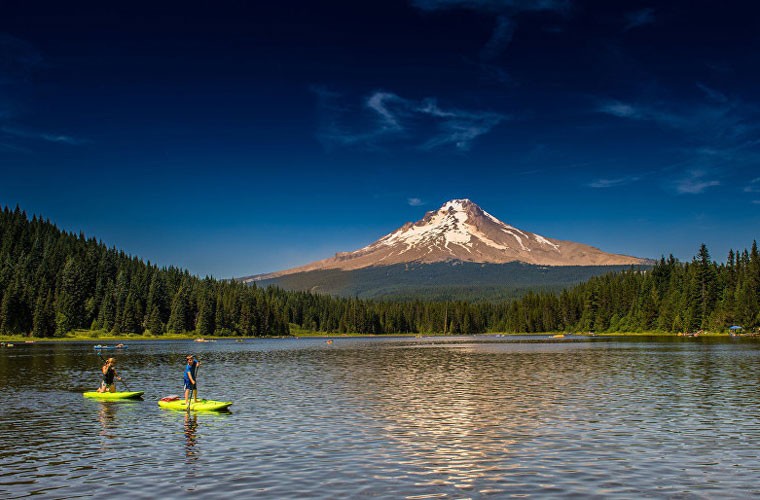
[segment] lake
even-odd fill
[[[247,498],[547,498],[744,498],[760,494],[760,343],[751,339],[474,337],[374,338],[320,339],[250,339],[243,342],[131,341],[125,351],[110,351],[129,389],[145,391],[144,401],[104,402],[82,398],[81,392],[98,387],[100,361],[92,343],[35,343],[0,349],[0,498],[14,498],[35,495],[52,498],[104,495],[135,498],[180,497]],[[200,398],[235,401],[229,413],[185,413],[158,408],[157,399],[181,392],[185,354],[193,353],[203,362],[198,373]]]

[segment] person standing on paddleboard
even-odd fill
[[[185,403],[187,403],[194,390],[195,398],[194,398],[197,402],[196,372],[197,368],[201,363],[191,355],[188,355],[186,359],[187,363],[185,367],[184,374]]]
[[[114,367],[116,362],[115,358],[108,358],[103,366],[101,370],[102,371],[103,377],[100,388],[98,388],[97,392],[116,392],[115,379],[122,380],[118,375]]]

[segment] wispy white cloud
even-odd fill
[[[598,179],[590,183],[588,187],[597,188],[609,188],[618,187],[630,184],[638,181],[641,177],[633,176],[628,176],[614,179]]]
[[[497,64],[488,63],[482,60],[477,63],[477,65],[480,69],[483,81],[494,82],[501,84],[513,83],[513,80],[509,73],[503,68]]]
[[[59,134],[53,134],[45,132],[40,132],[17,128],[9,126],[0,126],[0,131],[6,135],[24,139],[39,140],[61,144],[74,145],[79,145],[87,143],[88,141],[70,136]]]
[[[612,99],[600,102],[595,111],[602,113],[611,115],[620,118],[645,121],[651,121],[675,129],[683,129],[692,128],[699,125],[695,120],[697,113],[693,110],[687,111],[682,114],[676,113],[666,110],[665,106],[658,104],[653,105],[633,104]]]
[[[28,86],[35,73],[46,66],[44,59],[39,51],[31,44],[23,40],[5,33],[0,34],[0,151],[30,153],[33,141],[40,141],[59,144],[74,145],[86,144],[88,141],[68,135],[35,130],[15,125],[18,115],[25,112],[14,97],[14,91],[21,87]]]
[[[718,103],[723,104],[728,103],[729,100],[727,96],[721,92],[718,91],[699,82],[697,82],[696,85],[708,98]]]
[[[378,148],[382,144],[394,142],[406,143],[427,151],[451,145],[460,151],[468,151],[476,138],[489,132],[508,117],[499,113],[484,111],[470,111],[458,109],[442,109],[435,99],[429,98],[421,101],[406,99],[387,91],[376,91],[364,100],[358,111],[335,104],[340,99],[337,94],[317,89],[321,109],[319,137],[327,147],[359,145],[363,147]]]
[[[499,66],[497,60],[506,50],[511,43],[517,27],[516,18],[521,14],[527,12],[547,12],[565,14],[571,9],[572,0],[410,0],[411,5],[423,11],[429,12],[459,9],[472,11],[496,16],[496,22],[489,39],[480,51],[480,66],[484,76],[500,83],[506,83],[512,81],[505,69]]]
[[[394,94],[385,92],[376,92],[367,99],[366,106],[378,114],[380,119],[380,127],[392,131],[402,130],[403,127],[399,124],[399,120],[397,116],[390,108],[393,104],[399,104],[403,107],[406,103],[400,98]]]
[[[698,194],[702,193],[709,188],[720,185],[720,181],[716,180],[711,180],[707,178],[708,173],[700,170],[686,172],[686,176],[679,179],[675,182],[677,192],[683,194]]]
[[[656,102],[647,104],[626,102],[613,99],[602,100],[598,102],[595,110],[600,113],[611,115],[620,118],[653,122],[665,127],[691,134],[693,138],[722,143],[734,143],[760,128],[755,122],[759,111],[756,106],[738,101],[719,98],[723,94],[711,89],[711,102],[684,103],[677,106],[672,103]],[[704,86],[703,91],[708,89]]]
[[[626,13],[626,25],[623,31],[628,31],[632,29],[655,23],[655,11],[651,7],[638,10]]]
[[[41,133],[38,136],[42,139],[50,142],[66,144],[71,145],[77,145],[84,144],[86,141],[69,136],[57,134]]]
[[[478,137],[487,133],[502,121],[503,118],[499,115],[493,114],[485,114],[479,117],[471,116],[467,117],[463,116],[453,120],[442,122],[439,126],[440,133],[427,141],[420,146],[421,149],[428,151],[451,144],[461,151],[466,151],[470,149],[473,141]]]
[[[408,198],[407,203],[408,201],[408,205],[415,207],[424,205],[425,203],[419,198]]]
[[[481,59],[488,61],[495,59],[502,53],[511,42],[514,35],[516,25],[513,20],[506,16],[497,16],[497,24],[493,31],[489,40],[481,50]]]
[[[744,188],[744,192],[751,193],[760,193],[760,177],[754,179],[750,181],[749,185],[748,185]]]
[[[650,122],[673,134],[679,142],[690,145],[673,150],[682,157],[677,163],[662,168],[669,173],[670,180],[664,184],[680,194],[699,194],[722,183],[718,180],[731,172],[756,171],[760,166],[760,108],[755,104],[732,98],[713,88],[697,83],[704,96],[703,100],[689,101],[628,102],[608,99],[597,102],[595,111],[629,121]]]
[[[615,100],[610,100],[600,103],[597,108],[597,111],[603,113],[608,114],[622,118],[642,119],[641,111],[632,105]]]
[[[469,150],[472,142],[476,138],[489,132],[496,126],[508,117],[499,113],[487,112],[471,112],[459,110],[441,110],[434,99],[425,99],[421,107],[416,109],[421,113],[439,119],[437,126],[439,132],[419,147],[424,150],[431,150],[448,144],[452,144],[461,151]]]
[[[571,0],[412,0],[411,4],[417,8],[426,11],[430,11],[456,9],[466,9],[481,12],[487,12],[496,13],[509,12],[514,13],[524,11],[566,11],[571,5]]]

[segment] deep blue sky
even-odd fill
[[[45,2],[4,0],[0,5],[0,203],[48,218],[64,230],[80,232],[160,265],[177,265],[197,274],[226,278],[283,269],[363,246],[453,198],[470,198],[502,221],[545,236],[587,243],[608,251],[655,258],[670,254],[689,260],[704,241],[715,259],[723,261],[729,248],[747,248],[760,234],[760,4],[747,1],[424,0],[331,2]]]

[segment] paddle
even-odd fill
[[[95,350],[96,355],[97,355],[101,362],[101,365],[105,364],[106,360],[102,357],[100,350]],[[101,371],[99,371],[99,381],[100,379],[99,385],[98,392],[100,392],[100,388],[102,385],[103,375]]]

